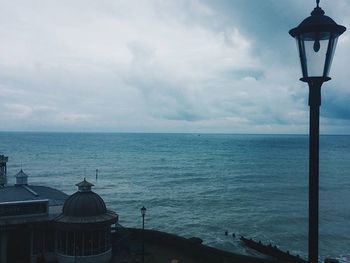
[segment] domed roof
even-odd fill
[[[84,177],[84,180],[77,184],[79,190],[75,193],[69,197],[67,199],[64,204],[63,209],[63,215],[66,216],[81,217],[102,215],[107,213],[107,209],[105,204],[102,198],[97,194],[90,190],[93,184],[87,182]]]

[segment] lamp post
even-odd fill
[[[144,253],[145,255],[144,250],[144,221],[146,212],[146,208],[144,206],[139,210],[141,211],[142,219],[142,263],[144,263]]]
[[[296,39],[300,60],[302,72],[302,77],[300,80],[308,83],[309,89],[310,122],[309,139],[309,239],[308,243],[309,263],[318,263],[318,238],[319,232],[318,228],[319,222],[319,142],[319,110],[321,103],[321,87],[323,83],[331,79],[329,73],[336,46],[337,40],[340,35],[345,32],[346,28],[338,24],[332,19],[324,14],[326,13],[319,7],[319,0],[316,0],[316,6],[309,17],[303,20],[297,27],[290,30],[289,34]]]

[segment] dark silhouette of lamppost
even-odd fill
[[[146,212],[146,208],[144,206],[139,210],[141,211],[142,219],[142,263],[144,263],[144,253],[145,255],[144,246],[144,221]]]
[[[324,11],[319,6],[319,0],[316,0],[316,6],[309,17],[303,20],[297,27],[290,30],[290,35],[296,39],[301,64],[302,74],[301,81],[308,83],[309,89],[310,122],[309,139],[309,239],[308,250],[310,263],[318,263],[319,207],[319,110],[321,103],[321,87],[323,83],[331,79],[329,73],[338,37],[347,29],[333,21],[330,17],[326,16]]]

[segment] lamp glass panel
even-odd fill
[[[329,44],[328,51],[326,59],[326,62],[324,70],[324,76],[329,77],[329,74],[333,59],[337,43],[338,37],[338,35],[334,35],[330,40]]]
[[[330,37],[330,33],[326,32],[322,33],[309,33],[300,35],[301,40],[304,44],[305,60],[307,73],[307,77],[324,77],[325,70],[325,66],[326,58]]]
[[[297,48],[299,52],[299,55],[301,66],[303,78],[307,78],[307,68],[305,54],[305,48],[304,43],[300,37],[299,36],[295,38],[296,40]]]

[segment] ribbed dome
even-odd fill
[[[102,198],[97,194],[93,192],[80,192],[78,191],[69,197],[65,202],[63,208],[63,214],[66,216],[75,216],[79,217],[88,216],[93,216],[105,214],[107,211],[106,206]]]
[[[79,190],[68,198],[65,202],[63,208],[63,216],[67,216],[83,217],[90,216],[104,215],[107,211],[106,206],[102,198],[97,194],[91,191],[92,184],[88,182],[84,179],[85,180],[78,184]]]

